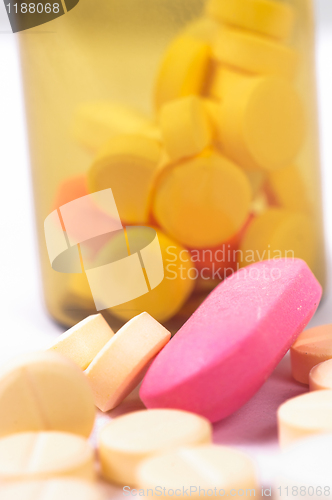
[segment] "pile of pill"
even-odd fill
[[[172,339],[169,331],[146,312],[132,318],[115,333],[99,313],[88,317],[61,335],[48,350],[20,356],[0,369],[0,498],[6,500],[57,500],[100,500],[105,498],[97,477],[128,490],[133,488],[145,492],[160,486],[166,491],[165,496],[189,488],[192,496],[199,499],[201,490],[217,491],[216,496],[233,495],[232,491],[253,490],[260,488],[257,467],[250,457],[234,448],[213,444],[213,423],[229,416],[246,403],[261,387],[288,350],[292,348],[293,373],[305,378],[313,391],[285,402],[278,411],[280,445],[284,447],[305,437],[332,431],[332,353],[326,347],[331,330],[329,326],[303,331],[318,307],[322,288],[305,262],[298,259],[282,259],[256,263],[239,271],[220,283]],[[96,407],[104,413],[119,406],[141,381],[140,395],[143,409],[121,412],[109,419],[98,422],[96,439],[89,439],[95,423]],[[98,447],[98,461],[95,455],[94,446]]]
[[[212,290],[216,284],[240,267],[273,256],[303,258],[314,271],[317,260],[317,248],[311,203],[299,156],[305,145],[307,117],[297,83],[301,65],[299,54],[292,44],[297,20],[296,8],[288,3],[275,0],[206,0],[202,15],[185,26],[165,50],[155,80],[153,102],[154,112],[149,116],[123,105],[109,101],[83,102],[77,110],[72,123],[72,139],[95,156],[85,178],[85,194],[111,188],[123,225],[149,225],[157,228],[161,247],[167,241],[175,256],[169,260],[174,278],[166,280],[155,290],[155,300],[151,300],[151,293],[118,307],[110,307],[112,316],[125,321],[143,312],[149,312],[156,320],[164,322],[181,312],[191,295]],[[88,283],[84,275],[72,275],[68,287],[69,299],[87,310],[94,310]],[[67,200],[74,199],[82,185],[82,177],[67,180],[59,189],[56,207],[67,196]],[[111,253],[112,241],[101,250]],[[216,256],[225,248],[222,262]],[[187,248],[191,256],[182,258]],[[181,265],[186,268],[179,279]],[[67,189],[71,182],[72,195]]]

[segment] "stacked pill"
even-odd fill
[[[311,202],[307,193],[308,187],[298,158],[305,145],[307,119],[303,101],[297,89],[297,80],[301,65],[299,54],[290,44],[297,19],[296,9],[288,3],[275,0],[207,0],[201,17],[193,20],[181,30],[166,48],[155,79],[152,117],[113,101],[82,103],[74,118],[72,134],[76,141],[95,155],[87,174],[86,186],[90,193],[111,187],[123,223],[157,226],[161,242],[171,239],[181,255],[182,249],[196,252],[203,260],[185,262],[193,269],[191,281],[196,281],[197,286],[182,287],[178,270],[172,282],[172,301],[165,301],[159,308],[156,319],[164,322],[177,314],[193,292],[210,288],[238,268],[260,260],[284,257],[303,258],[313,270],[317,263],[317,249]],[[117,307],[110,313],[125,321],[142,311],[154,312],[149,299],[150,292],[122,311]],[[71,295],[78,297],[82,307],[89,307],[90,290],[79,276],[70,280]],[[231,242],[231,255],[220,264],[214,255]],[[199,286],[206,281],[202,273],[213,265],[212,277],[206,287]],[[204,257],[204,250],[214,254],[208,263]],[[110,252],[105,245],[104,253]]]
[[[170,332],[147,313],[143,313],[129,320],[115,335],[104,319],[100,314],[89,317],[60,336],[56,342],[49,351],[56,351],[78,364],[85,374],[91,388],[95,405],[102,411],[107,411],[119,405],[125,398],[141,381],[150,362],[166,344],[171,336]]]
[[[299,383],[309,386],[310,392],[286,401],[278,410],[278,421],[280,445],[285,448],[291,445],[295,442],[311,435],[332,432],[331,422],[332,400],[332,353],[331,349],[332,331],[331,325],[327,324],[303,331],[291,348],[291,362],[293,378]]]

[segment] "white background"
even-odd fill
[[[0,255],[0,304],[1,312],[0,335],[0,363],[21,352],[44,348],[50,344],[62,330],[45,313],[42,302],[36,244],[28,154],[18,56],[15,38],[10,31],[3,4],[0,0],[0,63],[1,67],[0,86],[0,215],[1,232]],[[289,358],[285,359],[270,380],[254,399],[235,415],[215,427],[215,440],[220,443],[236,445],[249,451],[258,463],[262,480],[269,486],[274,471],[277,450],[275,412],[279,403],[291,396],[303,392],[303,387],[291,381],[289,370]],[[329,285],[331,283],[332,213],[332,197],[330,193],[332,184],[332,0],[316,0],[317,12],[317,65],[319,92],[325,221],[329,274]],[[314,319],[313,324],[332,322],[332,294],[328,290],[324,301]]]

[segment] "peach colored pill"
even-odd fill
[[[321,390],[332,390],[332,359],[331,359],[317,365],[310,371],[309,378],[309,385],[310,391]]]
[[[279,440],[280,446],[284,448],[292,444],[296,441],[314,434],[318,434],[332,432],[332,390],[324,390],[311,392],[291,399],[279,407],[278,412],[278,418]]]
[[[0,496],[1,500],[85,500],[106,500],[100,489],[89,482],[85,481],[70,479],[65,479],[61,478],[41,481],[24,481],[7,484],[0,486]]]
[[[104,347],[89,366],[85,372],[92,389],[96,406],[103,411],[107,411],[117,406],[139,383],[143,377],[144,373],[150,362],[169,340],[171,336],[170,332],[148,314],[143,312],[126,323]]]
[[[292,372],[293,376],[297,381],[305,384],[309,384],[309,374],[312,368],[320,363],[327,360],[332,359],[332,324],[328,324],[312,328],[307,330],[302,333],[294,344],[291,349],[291,356]]]
[[[275,75],[290,79],[294,78],[296,74],[298,66],[298,53],[290,47],[281,44],[267,38],[247,31],[223,27],[220,31],[214,46],[214,57],[222,63],[254,74],[263,75]]]
[[[71,328],[67,332],[63,333],[50,349],[63,355],[69,358],[78,365],[81,369],[85,370],[99,352],[109,340],[113,337],[114,333],[106,321],[101,314],[97,314],[88,317]]]
[[[103,475],[109,481],[124,485],[135,485],[137,468],[143,460],[160,453],[168,451],[181,446],[187,446],[210,443],[212,438],[212,427],[209,421],[195,414],[178,410],[166,409],[154,409],[135,412],[113,419],[108,425],[103,428],[99,436],[99,451],[101,460]]]
[[[209,119],[203,102],[198,96],[189,96],[175,100],[170,101],[163,105],[160,111],[159,119],[166,151],[170,160],[175,161],[201,153],[211,142],[211,136],[212,134]]]
[[[271,0],[209,0],[207,7],[207,13],[220,22],[268,36],[282,39],[286,38],[290,34],[294,24],[294,9],[287,3]]]
[[[225,496],[231,496],[237,498],[241,497],[241,490],[253,492],[258,486],[255,468],[250,458],[246,455],[236,450],[222,446],[207,445],[195,447],[184,447],[169,453],[148,459],[141,464],[137,473],[139,487],[145,490],[159,486],[166,489],[166,497],[171,496],[171,491],[190,489],[190,498],[198,499],[202,497],[204,489],[206,495],[216,491],[215,495],[220,497]]]
[[[51,432],[25,433],[20,433],[0,439],[0,481],[14,481],[50,479],[56,477],[67,476],[92,481],[95,479],[94,463],[94,455],[92,447],[87,440],[77,435],[66,433],[50,431]]]
[[[171,100],[191,95],[199,95],[204,85],[205,78],[209,63],[211,52],[209,44],[205,42],[188,35],[182,35],[175,39],[167,49],[161,64],[158,74],[155,87],[155,105],[158,110],[162,104]]]
[[[67,358],[55,352],[48,351],[32,353],[24,355],[12,361],[2,368],[0,372],[0,437],[20,432],[49,430],[70,432],[88,437],[94,425],[95,411],[92,392],[86,379],[80,368]]]

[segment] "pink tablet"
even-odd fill
[[[305,327],[315,312],[321,298],[322,288],[305,262],[298,259],[283,259],[260,262],[240,270],[217,287],[197,310],[156,358],[145,376],[139,395],[148,408],[174,408],[191,411],[206,417],[213,422],[228,416],[239,408],[253,396],[265,381]]]

